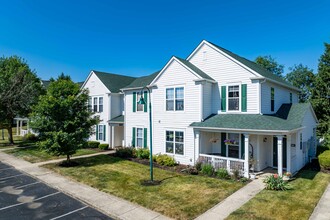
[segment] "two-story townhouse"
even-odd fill
[[[123,120],[125,112],[124,111],[124,94],[119,90],[133,82],[137,78],[115,74],[96,71],[92,70],[83,84],[81,88],[87,88],[89,91],[89,99],[88,103],[92,111],[94,111],[97,118],[99,116],[100,122],[95,128],[95,135],[90,136],[89,140],[94,140],[98,141],[102,143],[108,143],[110,148],[123,145],[124,135],[124,120]]]
[[[148,139],[148,115],[144,111],[137,112],[138,96],[141,89],[147,85],[151,92],[153,127],[153,152],[172,155],[179,162],[185,164],[193,164],[200,160],[211,163],[217,168],[226,168],[230,171],[239,170],[248,177],[251,163],[257,171],[270,167],[277,168],[281,175],[284,169],[290,172],[296,172],[306,164],[309,158],[315,155],[315,132],[317,120],[310,104],[298,104],[298,97],[299,90],[281,78],[276,76],[254,63],[218,46],[206,41],[202,41],[186,60],[172,57],[162,70],[143,79],[124,88],[125,96],[125,145],[149,147]]]

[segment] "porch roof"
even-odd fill
[[[251,130],[260,131],[277,131],[286,132],[301,128],[306,111],[310,108],[310,103],[297,103],[295,104],[283,104],[279,109],[276,114],[271,115],[249,114],[224,114],[212,115],[202,122],[193,122],[190,126],[194,127],[218,129],[233,129],[251,131]]]
[[[119,124],[117,123],[121,124],[124,123],[124,115],[120,115],[116,117],[115,117],[108,121],[108,123],[112,123]]]

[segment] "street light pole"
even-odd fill
[[[142,104],[145,105],[146,103],[143,97],[143,90],[146,89],[148,90],[149,96],[149,121],[150,129],[149,127],[150,135],[150,179],[152,183],[153,181],[153,165],[152,142],[152,111],[151,98],[150,89],[147,87],[143,87],[141,91],[141,96],[139,101],[138,104]]]

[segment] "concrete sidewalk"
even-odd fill
[[[329,184],[326,189],[318,203],[309,219],[312,220],[329,220],[330,218],[330,184]]]
[[[239,208],[247,202],[263,189],[265,187],[263,182],[263,178],[259,177],[258,179],[254,180],[228,197],[217,205],[212,208],[197,218],[195,218],[199,220],[203,220],[218,219],[216,220],[224,219],[230,215],[231,213]]]
[[[164,219],[170,219],[158,213],[145,208],[109,194],[100,191],[96,189],[64,177],[50,170],[40,167],[38,165],[49,163],[58,162],[64,159],[56,160],[33,164],[31,163],[7,154],[0,152],[0,161],[8,164],[38,179],[52,187],[57,189],[82,201],[93,207],[114,218],[120,219],[149,220],[153,219],[157,220]],[[101,154],[105,154],[110,152],[103,153],[97,153],[97,154],[74,157],[72,158],[81,158]]]

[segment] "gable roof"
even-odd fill
[[[176,56],[173,56],[177,59],[187,67],[189,68],[201,77],[201,78],[210,80],[214,81],[214,79],[212,78],[204,72],[197,67],[187,60],[180,58]]]
[[[101,81],[109,90],[109,91],[113,93],[117,93],[120,92],[120,89],[128,85],[133,82],[136,78],[134,77],[126,76],[117,74],[101,72],[99,71],[92,70],[95,74]]]
[[[212,46],[223,53],[224,53],[245,66],[254,71],[263,77],[272,81],[283,85],[289,87],[298,91],[301,91],[296,87],[291,84],[291,83],[276,75],[261,66],[256,63],[238,55],[213,43],[205,40],[204,40],[199,44],[201,45],[202,43],[206,43]],[[196,48],[193,53],[189,55],[188,60],[196,50]]]
[[[122,90],[133,89],[142,88],[150,84],[159,73],[161,71],[158,71],[152,74],[147,76],[143,76],[135,79],[133,82],[126,86],[127,87],[122,88]]]
[[[213,115],[209,117],[209,118],[202,122],[195,122],[189,125],[193,127],[206,128],[223,129],[234,130],[244,130],[248,131],[252,130],[263,131],[274,131],[285,132],[301,128],[304,126],[302,124],[304,119],[306,111],[311,108],[310,103],[296,103],[294,104],[283,104],[275,114],[271,115],[249,114],[225,114]]]

